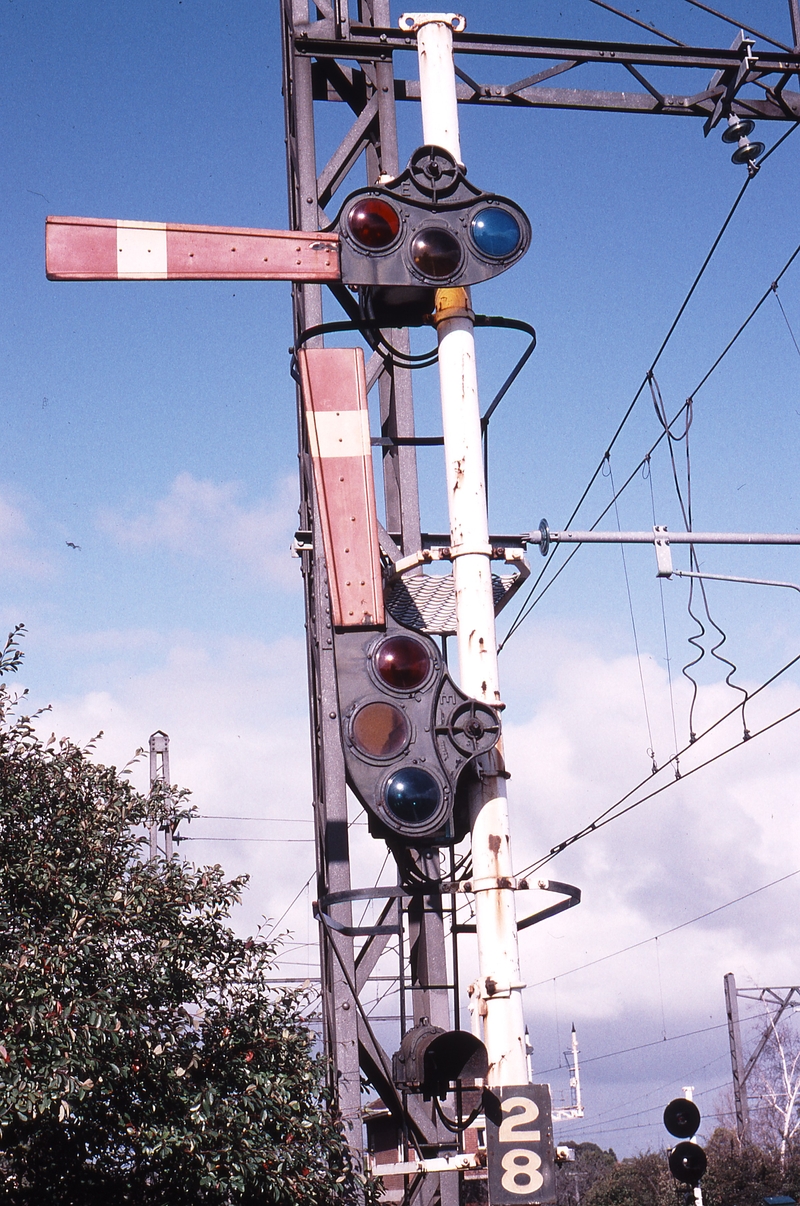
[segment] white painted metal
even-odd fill
[[[384,1177],[394,1175],[412,1175],[420,1173],[451,1171],[457,1171],[480,1168],[482,1165],[476,1153],[464,1153],[451,1157],[440,1157],[390,1164],[373,1164],[370,1169],[371,1173],[377,1177]]]
[[[657,564],[657,577],[672,577],[673,567],[669,538],[666,527],[655,526],[653,530],[654,536],[654,542]]]
[[[493,705],[500,702],[489,538],[472,313],[465,290],[439,290],[436,311],[444,442],[450,521],[450,548],[453,564],[461,689]],[[473,880],[487,884],[475,889],[475,912],[479,965],[478,995],[489,1062],[488,1084],[498,1087],[529,1083],[528,1075],[514,891],[492,885],[513,875],[502,747],[481,759],[480,776],[470,799]],[[451,25],[448,14],[417,16],[424,142],[443,146],[460,161]]]
[[[460,165],[461,160],[455,74],[453,68],[453,28],[464,29],[465,19],[453,13],[407,13],[400,17],[400,28],[414,30],[417,34],[423,133],[425,143],[440,146],[449,151]]]
[[[127,222],[120,220],[117,224],[117,267],[119,279],[167,279],[167,232],[165,223],[155,223]]]

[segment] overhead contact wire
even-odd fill
[[[667,671],[671,718],[674,743],[676,776],[680,775],[680,766],[678,756],[678,738],[674,692],[665,603],[663,577],[658,579],[665,654],[665,660]],[[647,474],[647,479],[649,483],[653,524],[654,528],[657,522],[656,517],[652,470],[651,461],[649,455],[646,462]]]
[[[568,847],[589,834],[602,828],[675,785],[678,780],[672,780],[648,793],[619,811],[615,811],[623,801],[634,792],[630,792],[607,811],[613,815],[604,815],[603,819],[594,822],[554,848],[545,856],[521,874],[526,874],[539,869]],[[800,706],[759,729],[744,736],[740,740],[683,773],[680,779],[685,779],[719,760],[748,742],[769,731],[800,713]],[[738,705],[726,715],[731,716],[742,705]]]
[[[713,243],[676,314],[649,368],[624,414],[612,438],[566,523],[564,528],[569,528],[602,470],[604,464],[626,424],[647,384],[649,374],[654,371],[730,223],[753,177],[748,176],[736,197]],[[550,563],[549,557],[525,597],[507,634],[498,647],[499,653],[529,612],[528,606],[542,578],[548,570]],[[569,559],[575,554],[580,546],[576,546]]]
[[[531,598],[552,562],[552,558],[548,559],[529,591],[507,634],[498,647],[499,652],[582,546],[576,544],[566,559],[536,598]],[[703,377],[669,422],[669,427],[674,424],[727,355],[774,289],[772,283],[756,304]],[[666,437],[664,430],[650,447],[618,492],[618,496],[624,491]],[[605,461],[605,455],[566,525],[568,529]],[[773,283],[779,282],[800,253],[800,243],[786,262]],[[611,503],[602,510],[589,530],[593,530],[609,510]],[[634,404],[647,382],[646,376],[634,401]],[[621,424],[614,436],[615,441],[622,428]],[[623,426],[631,410],[630,406],[623,421]],[[790,134],[798,126],[793,126]]]
[[[621,811],[617,812],[621,805],[649,782],[651,775],[635,785],[614,803],[604,810],[595,820],[552,848],[548,854],[527,867],[519,874],[524,876],[540,868],[569,846],[608,823],[673,785],[675,781],[668,783],[648,794]],[[799,653],[750,694],[751,701],[800,661]],[[738,704],[711,724],[696,738],[697,742],[706,737],[740,709]],[[744,738],[732,746],[688,771],[687,776],[717,760],[746,742]],[[750,736],[758,736],[795,715],[800,709],[795,709]],[[676,758],[686,753],[691,747],[691,742],[677,752]],[[663,770],[675,762],[673,757],[659,769]]]

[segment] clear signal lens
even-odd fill
[[[429,676],[432,666],[432,662],[429,652],[419,640],[402,635],[390,637],[381,644],[375,655],[375,668],[379,677],[386,685],[397,690],[412,691],[420,687]]]
[[[386,201],[378,197],[369,197],[357,202],[350,211],[347,221],[348,227],[354,238],[365,247],[379,250],[390,246],[400,233],[400,219],[396,210]]]
[[[480,210],[473,218],[471,225],[471,234],[476,245],[483,254],[498,259],[510,256],[518,249],[522,238],[520,227],[514,216],[506,210],[491,206]]]
[[[352,719],[350,730],[353,741],[360,752],[368,757],[380,759],[397,757],[405,748],[410,738],[410,728],[408,720],[402,710],[393,704],[380,701],[368,703],[361,707]]]
[[[461,265],[462,251],[459,241],[453,234],[441,227],[427,227],[417,233],[411,243],[410,252],[413,262],[424,275],[434,280],[445,280],[454,274]]]
[[[387,808],[400,821],[407,824],[422,824],[431,819],[439,808],[441,801],[441,789],[431,774],[417,767],[407,767],[393,774],[388,780],[385,790],[385,800]]]

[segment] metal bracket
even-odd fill
[[[654,543],[657,565],[657,578],[670,578],[674,573],[669,539],[666,526],[654,526]]]
[[[443,24],[447,25],[456,32],[463,32],[466,27],[466,17],[456,13],[426,13],[409,12],[401,15],[398,22],[399,28],[405,32],[416,32],[423,26],[429,24]]]
[[[370,1171],[374,1177],[382,1177],[394,1175],[407,1175],[424,1174],[432,1172],[458,1171],[470,1169],[479,1169],[485,1167],[485,1159],[478,1153],[463,1153],[450,1157],[443,1157],[404,1162],[393,1164],[371,1164]]]
[[[527,917],[517,922],[517,930],[522,930],[579,904],[581,900],[581,889],[560,881],[546,880],[541,880],[535,885],[539,890],[559,893],[563,893],[568,899],[559,902]],[[514,881],[498,881],[496,887],[506,887],[512,890],[523,890],[533,887],[526,879],[520,879],[514,887]],[[454,926],[455,933],[463,933],[472,934],[476,933],[476,926],[472,924]],[[481,887],[477,890],[491,890],[482,886],[485,881],[481,881]]]
[[[567,898],[518,922],[517,928],[522,929],[577,905],[581,899],[581,889],[560,881],[540,880],[534,885],[525,878],[510,877],[498,879],[451,881],[437,881],[413,885],[364,888],[332,893],[313,903],[313,915],[335,931],[350,936],[365,936],[399,933],[400,925],[346,926],[330,917],[329,911],[332,906],[360,900],[403,898],[474,893],[480,891],[501,890],[524,891],[535,887],[540,890],[564,894]],[[476,933],[475,925],[455,925],[455,933]]]

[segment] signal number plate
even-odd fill
[[[495,1109],[487,1109],[486,1126],[489,1198],[491,1206],[510,1206],[530,1203],[543,1204],[555,1201],[555,1171],[551,1113],[550,1090],[548,1085],[522,1085],[493,1090]]]

